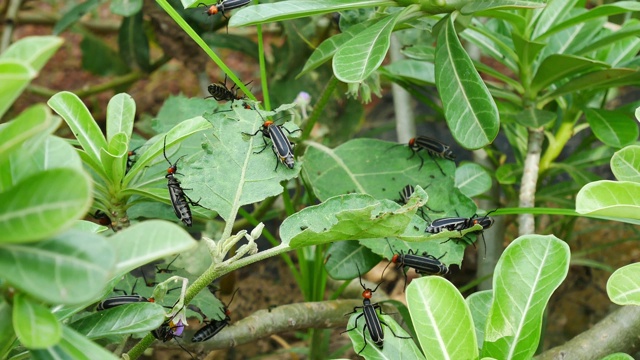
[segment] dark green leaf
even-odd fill
[[[607,69],[589,73],[578,77],[561,86],[543,98],[540,102],[547,102],[559,96],[570,93],[586,90],[590,91],[622,86],[636,84],[640,81],[640,72],[630,69]]]
[[[101,236],[84,232],[68,231],[48,240],[35,243],[23,244],[6,244],[0,248],[0,270],[8,283],[33,297],[52,304],[77,304],[92,300],[101,292],[106,282],[109,278],[116,260],[115,255],[111,247]]]
[[[618,14],[626,13],[630,11],[640,11],[640,4],[636,1],[619,1],[598,6],[585,13],[569,18],[559,23],[557,22],[543,31],[538,32],[539,35],[538,40],[542,40],[556,33],[561,30],[572,26],[581,24],[593,19]],[[557,0],[556,3],[563,8],[568,9],[572,8],[573,5],[563,3]]]
[[[522,174],[522,166],[512,163],[508,163],[500,166],[496,171],[496,177],[497,181],[501,184],[508,185],[514,184],[518,181]]]
[[[383,0],[291,0],[272,3],[255,5],[246,7],[234,14],[229,23],[230,26],[236,27],[276,21],[289,20],[302,17],[342,11],[352,9],[381,6],[396,6],[395,1]]]
[[[484,54],[490,56],[508,68],[515,73],[519,70],[517,62],[518,56],[514,50],[513,40],[498,32],[495,27],[489,27],[486,24],[476,20],[472,20],[472,26],[460,34],[460,37],[467,41],[472,43],[482,49]]]
[[[553,54],[543,60],[539,67],[531,84],[530,90],[535,94],[554,83],[564,79],[567,79],[573,75],[595,69],[608,68],[608,64],[590,59],[571,55]]]
[[[408,58],[416,60],[426,61],[432,63],[435,58],[435,49],[433,46],[421,45],[413,45],[402,49],[402,53]]]
[[[475,69],[471,60],[461,44],[455,32],[452,18],[448,16],[444,21],[438,39],[436,51],[436,84],[442,100],[446,119],[452,134],[463,147],[470,149],[480,148],[492,142],[497,135],[499,128],[499,116],[497,108],[486,86]]]
[[[15,345],[16,335],[13,326],[12,315],[13,309],[11,305],[3,299],[0,299],[0,319],[3,319],[0,322],[0,356],[5,357],[9,350]]]
[[[518,55],[519,65],[524,68],[530,68],[534,62],[540,51],[542,51],[546,44],[544,43],[531,41],[522,37],[521,35],[516,32],[512,32],[512,38],[515,50]]]
[[[557,117],[556,113],[549,111],[532,108],[527,109],[523,110],[515,116],[516,122],[521,125],[532,128],[540,128],[545,126],[551,123],[556,121]]]
[[[600,48],[610,46],[616,42],[623,40],[627,38],[633,38],[637,37],[640,33],[640,23],[636,21],[632,23],[628,23],[616,31],[607,35],[601,37],[576,51],[576,55],[585,55],[590,53]]]
[[[139,13],[142,8],[143,0],[112,0],[110,3],[110,9],[113,14],[121,15],[126,18],[132,16],[137,13]]]
[[[140,11],[130,16],[126,16],[123,20],[119,29],[118,42],[120,55],[125,63],[131,68],[137,67],[145,71],[150,70],[149,49],[149,42],[144,30],[143,17],[143,12]],[[141,5],[143,1],[139,1]]]
[[[114,335],[120,335],[144,332],[156,329],[164,322],[165,318],[164,308],[160,305],[149,302],[143,302],[124,305],[101,311],[96,312],[72,323],[69,326],[90,339],[96,339]]]
[[[60,168],[37,173],[23,180],[15,186],[0,194],[0,231],[3,235],[0,243],[29,242],[45,238],[71,226],[73,222],[84,215],[88,209],[91,202],[91,180],[82,172],[66,168]]]
[[[406,80],[420,85],[435,84],[435,75],[434,64],[430,62],[406,59],[393,62],[389,65],[384,67],[384,70],[388,71],[392,76],[402,78]]]
[[[89,0],[78,4],[74,6],[62,16],[54,26],[52,31],[55,36],[59,34],[78,21],[86,14],[94,10],[102,2],[99,0]]]
[[[637,121],[636,121],[623,112],[600,109],[595,109],[587,108],[585,112],[587,120],[596,137],[605,144],[617,148],[621,148],[632,143],[638,139],[639,133]]]
[[[455,186],[465,195],[469,197],[477,196],[483,194],[491,188],[491,177],[487,170],[478,164],[472,163],[464,163],[456,169],[455,180]]]
[[[102,76],[111,75],[121,75],[127,73],[129,70],[126,64],[121,59],[119,55],[101,39],[93,35],[85,33],[80,45],[82,52],[82,68],[94,74]]]
[[[18,339],[26,348],[33,349],[40,349],[55,345],[60,341],[62,333],[60,324],[56,318],[49,309],[37,302],[31,299],[22,293],[16,293],[13,299],[13,326]]]
[[[251,57],[256,58],[258,53],[258,45],[252,40],[244,36],[229,34],[222,34],[219,32],[214,33],[208,32],[202,35],[202,37],[206,44],[214,48],[225,48],[240,52]]]
[[[380,262],[381,257],[374,254],[366,247],[354,241],[338,241],[330,245],[326,253],[326,259],[325,268],[327,272],[333,279],[340,280],[345,280],[352,279],[358,276],[358,269],[362,275],[367,272]]]

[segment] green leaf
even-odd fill
[[[75,331],[63,325],[62,330],[62,339],[58,345],[42,350],[35,350],[31,351],[31,356],[36,360],[54,360],[63,359],[86,360],[93,360],[97,359],[104,360],[118,360],[119,358]]]
[[[356,35],[369,27],[379,19],[373,19],[355,25],[348,28],[345,32],[332,36],[321,43],[310,56],[306,62],[302,71],[295,77],[298,78],[304,74],[318,67],[333,57],[337,50],[345,43],[351,39]]]
[[[358,274],[357,270],[362,274],[367,272],[380,262],[381,257],[377,256],[368,248],[354,241],[338,241],[330,245],[326,252],[326,257],[325,268],[329,276],[337,280],[349,280],[355,278]],[[359,266],[356,269],[355,263]]]
[[[35,243],[23,244],[6,244],[0,247],[0,270],[7,282],[33,297],[52,304],[78,304],[94,299],[102,290],[104,285],[109,278],[115,262],[115,254],[109,245],[101,236],[89,233],[73,231],[68,231],[48,240]]]
[[[586,214],[611,217],[621,219],[618,221],[626,221],[623,219],[640,219],[640,198],[637,196],[640,191],[640,183],[624,181],[615,182],[603,180],[590,183],[584,186],[578,193],[576,199],[576,212],[582,214]]]
[[[107,107],[106,131],[107,135],[106,141],[109,143],[115,135],[121,132],[127,136],[127,140],[131,138],[135,116],[136,106],[135,102],[129,94],[124,93],[120,93],[111,98]]]
[[[624,181],[630,181],[640,183],[640,145],[630,145],[614,153],[611,159],[611,169],[617,180]]]
[[[530,91],[535,94],[552,84],[572,76],[576,74],[585,72],[591,70],[610,67],[607,63],[587,58],[572,55],[558,54],[552,54],[544,59],[538,68],[531,84]]]
[[[186,251],[195,247],[197,243],[187,232],[180,227],[170,222],[159,220],[149,220],[135,225],[117,233],[109,238],[110,242],[115,249],[118,261],[115,270],[115,274],[123,274],[159,258]],[[136,239],[135,243],[130,239]]]
[[[359,83],[363,81],[367,78],[380,66],[386,55],[390,45],[390,37],[397,21],[409,8],[381,18],[374,24],[362,31],[346,42],[338,49],[333,58],[333,70],[336,77],[341,81],[348,83]]]
[[[554,0],[552,1],[548,1],[547,5],[543,10],[536,9],[533,13],[533,19],[528,19],[528,29],[524,32],[530,34],[531,38],[537,41],[541,41],[541,36],[540,35],[545,33],[554,25],[566,18],[574,8],[578,0]]]
[[[450,282],[443,278],[434,276],[429,276],[413,280],[406,289],[407,303],[421,347],[429,358],[446,359],[477,359],[478,351],[476,337],[470,311],[460,293]]]
[[[514,49],[518,55],[518,62],[522,68],[530,68],[540,53],[546,45],[545,43],[537,42],[526,39],[517,32],[512,32],[511,35],[514,47]]]
[[[3,235],[0,243],[25,242],[33,241],[45,238],[71,226],[75,221],[86,213],[91,203],[91,180],[84,173],[65,168],[42,171],[25,179],[12,188],[0,193],[0,231]]]
[[[147,72],[150,68],[149,42],[144,27],[142,10],[130,16],[126,16],[123,20],[119,29],[118,40],[120,55],[125,63],[131,68],[139,68]]]
[[[493,290],[485,290],[476,292],[468,296],[465,300],[470,311],[475,329],[478,349],[482,349],[484,341],[484,334],[487,320],[487,316],[490,310],[491,304],[493,301]]]
[[[100,149],[105,149],[108,145],[100,128],[83,102],[74,94],[70,92],[62,91],[51,97],[47,104],[63,118],[71,129],[77,139],[84,150],[96,163],[100,164]]]
[[[266,117],[274,115],[278,112],[261,112],[245,109],[241,106],[234,106],[233,111],[225,114],[204,114],[215,125],[212,133],[204,135],[200,151],[191,155],[185,159],[185,167],[180,171],[186,175],[181,179],[184,188],[192,189],[188,195],[195,200],[201,198],[202,206],[215,211],[225,220],[229,220],[237,207],[261,201],[268,197],[280,194],[284,189],[280,183],[298,176],[301,161],[296,161],[293,169],[288,168],[279,162],[263,135],[259,131]],[[296,131],[297,127],[289,122],[283,125],[290,141],[295,134],[289,135],[288,131]],[[242,133],[253,134],[257,132],[256,136],[248,136]]]
[[[584,110],[588,122],[596,137],[604,143],[612,147],[620,148],[631,144],[638,139],[639,133],[637,121],[629,117],[626,112],[588,108]]]
[[[101,1],[99,0],[88,0],[88,1],[77,4],[64,14],[62,16],[56,23],[53,28],[53,34],[58,35],[72,25],[78,21],[86,14],[92,11],[100,5]]]
[[[110,182],[114,184],[120,184],[125,174],[128,155],[128,151],[129,139],[125,133],[118,133],[110,141],[107,149],[101,149],[101,162],[105,173]]]
[[[479,165],[474,163],[465,163],[456,169],[455,178],[455,185],[462,193],[468,197],[472,197],[480,195],[484,193],[490,189],[492,180],[490,175],[486,169]]]
[[[494,0],[492,1],[475,1],[467,3],[460,9],[461,14],[466,15],[470,15],[476,12],[483,11],[501,9],[515,9],[540,8],[545,6],[545,4],[540,2],[533,1],[513,0]]]
[[[542,40],[566,28],[584,23],[590,20],[602,17],[636,11],[640,11],[640,4],[636,1],[617,1],[617,2],[601,5],[594,8],[589,11],[567,19],[559,23],[555,22],[554,26],[550,27],[544,31],[538,32],[539,35],[537,40]],[[560,6],[567,8],[573,7],[560,1],[555,2],[563,5]]]
[[[387,0],[289,0],[272,3],[249,6],[242,9],[234,14],[229,22],[229,26],[236,27],[278,21],[288,20],[322,14],[362,8],[381,6],[397,6],[396,2]]]
[[[512,163],[508,163],[500,166],[496,171],[495,176],[496,174],[496,179],[500,184],[507,185],[515,184],[521,176],[523,169],[521,165]]]
[[[37,72],[28,66],[15,60],[0,60],[0,94],[3,94],[0,97],[0,118],[1,118],[30,82],[33,79],[37,76]]]
[[[627,354],[623,353],[613,353],[615,354],[611,354],[601,359],[602,360],[632,360],[635,359],[631,356]]]
[[[113,75],[124,75],[130,71],[126,64],[122,60],[117,52],[112,48],[101,38],[89,32],[83,32],[84,36],[80,44],[80,48],[82,52],[82,68],[94,74],[102,76]]]
[[[540,128],[545,126],[551,123],[556,121],[557,117],[556,113],[549,111],[532,108],[528,108],[516,114],[515,118],[517,123],[523,126],[534,128]]]
[[[551,295],[564,279],[568,271],[570,254],[569,245],[552,235],[525,235],[514,240],[506,249],[499,260],[495,270],[493,279],[494,299],[488,317],[482,356],[489,356],[499,359],[522,359],[531,358],[534,354],[539,342],[544,310]]]
[[[10,156],[15,151],[21,147],[23,143],[37,134],[46,130],[52,122],[52,118],[51,113],[47,107],[42,104],[36,104],[23,111],[23,112],[11,121],[0,127],[0,163],[4,163]]]
[[[382,359],[386,360],[399,359],[424,359],[424,357],[416,345],[407,333],[401,326],[397,324],[393,318],[387,315],[379,315],[378,318],[383,322],[382,327],[384,334],[384,343],[382,348],[375,346],[370,337],[368,329],[363,337],[365,322],[362,312],[358,312],[350,317],[347,327],[347,333],[352,341],[353,349],[366,359]],[[360,316],[358,320],[355,319]]]
[[[64,39],[56,36],[30,36],[21,39],[10,46],[0,55],[0,60],[13,60],[27,66],[36,71],[40,71],[63,43]]]
[[[591,42],[587,45],[579,49],[575,50],[577,55],[584,55],[589,54],[595,51],[604,47],[610,47],[616,42],[631,38],[634,39],[640,34],[640,23],[636,22],[631,23],[627,23],[622,27],[618,30],[607,35],[602,36],[595,40]]]
[[[3,299],[0,299],[0,319],[3,319],[0,322],[0,357],[5,357],[11,348],[15,346],[16,335],[13,326],[13,321],[12,317],[13,307],[7,302]]]
[[[199,116],[180,122],[165,134],[166,138],[166,145],[167,151],[172,146],[183,140],[191,135],[201,131],[206,130],[212,127],[211,123],[201,116]],[[124,186],[128,185],[130,181],[134,179],[140,171],[151,165],[157,158],[163,155],[164,137],[153,139],[153,143],[147,147],[145,145],[145,150],[138,158],[125,177],[123,181]],[[165,161],[162,157],[160,161]],[[163,176],[167,174],[165,172]]]
[[[435,65],[436,69],[436,84],[441,97],[448,125],[455,139],[464,147],[468,149],[477,149],[490,144],[497,135],[499,128],[499,117],[497,108],[486,86],[475,69],[471,60],[456,35],[452,18],[449,16],[443,19],[444,23],[438,36]]]
[[[487,26],[493,23],[486,24],[476,19],[472,19],[472,25],[460,34],[461,38],[476,45],[483,50],[483,54],[490,56],[494,59],[508,68],[513,72],[517,74],[519,67],[517,63],[518,55],[514,49],[513,39],[499,32],[495,25],[491,27]]]
[[[29,177],[37,175],[43,171],[61,168],[66,168],[75,170],[84,173],[82,162],[76,150],[64,139],[54,136],[46,136],[49,131],[44,131],[39,135],[45,135],[44,140],[40,140],[39,136],[32,138],[24,143],[21,150],[12,154],[10,162],[11,168],[11,173],[14,177],[12,181],[16,184],[24,180]],[[26,162],[30,166],[23,166]],[[59,120],[55,122],[62,123]]]
[[[630,69],[606,69],[589,73],[575,78],[546,95],[540,102],[547,102],[559,96],[580,91],[587,90],[591,91],[627,85],[636,84],[640,81],[640,72]]]
[[[406,59],[404,60],[395,61],[389,65],[384,67],[384,70],[388,71],[393,77],[400,77],[420,85],[435,84],[435,69],[434,64],[430,62]]]
[[[143,2],[142,0],[112,0],[110,3],[110,9],[113,14],[120,15],[126,18],[140,12],[142,8]]]
[[[14,295],[13,308],[13,326],[19,341],[27,348],[32,349],[40,349],[55,345],[60,341],[62,333],[60,324],[56,318],[49,309],[27,297],[25,294],[18,293]]]
[[[165,315],[164,308],[157,304],[149,302],[143,302],[120,306],[102,311],[96,312],[72,323],[69,326],[90,339],[96,339],[116,335],[121,335],[151,331],[156,329],[161,326],[165,319]]]
[[[619,305],[640,305],[640,263],[634,263],[622,267],[616,270],[610,277],[607,282],[607,293],[612,302]]]

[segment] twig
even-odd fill
[[[2,32],[2,37],[0,45],[0,53],[2,53],[8,48],[11,43],[11,40],[16,23],[16,17],[22,1],[20,0],[11,0],[8,8],[6,16],[4,20],[4,28]]]
[[[546,351],[533,359],[537,360],[597,360],[616,352],[623,352],[633,354],[637,353],[640,349],[640,306],[625,306],[610,314],[590,329],[576,336],[576,337],[564,344]]]
[[[541,149],[542,143],[544,139],[543,129],[529,129],[529,138],[521,183],[519,201],[519,207],[524,208],[532,208],[535,204],[535,196],[539,172]],[[534,216],[531,214],[522,214],[518,216],[519,226],[519,236],[533,234],[535,230]]]
[[[411,96],[406,90],[396,83],[392,83],[392,91],[396,123],[397,142],[402,143],[406,143],[416,135],[416,128],[411,103]],[[396,36],[392,34],[390,46],[390,57],[392,62],[395,62],[404,58],[400,50],[401,46]]]

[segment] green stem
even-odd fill
[[[263,37],[262,27],[259,23],[256,27],[257,31],[258,51],[259,64],[261,76],[261,83],[263,95],[263,101],[265,110],[270,111],[271,107],[269,91],[268,82],[268,78],[266,72],[266,66],[264,50]],[[255,0],[252,2],[256,5],[259,1]]]
[[[250,222],[248,216],[250,216],[255,219],[261,218],[269,211],[276,200],[277,200],[278,196],[274,196],[268,198],[261,202],[257,209],[250,214],[249,214],[241,209],[239,211],[243,219],[236,220],[232,229],[232,233],[236,233],[240,230],[245,228],[249,225],[257,225]],[[247,216],[243,215],[247,213]]]
[[[317,121],[324,113],[324,109],[328,103],[338,83],[337,79],[333,74],[323,91],[319,99],[316,103],[312,112],[303,130],[301,137],[301,143],[308,138],[314,126]]]
[[[229,79],[235,83],[236,87],[240,89],[249,99],[256,101],[256,98],[244,84],[218,56],[213,51],[210,47],[173,8],[166,0],[155,0],[179,26],[187,33],[220,68],[225,73]]]
[[[560,154],[565,147],[566,143],[570,140],[574,132],[574,126],[581,114],[579,111],[572,117],[571,111],[568,111],[565,115],[565,119],[560,125],[555,135],[554,140],[549,142],[549,146],[544,153],[540,161],[540,167],[539,169],[540,173],[544,173],[549,168],[551,164]]]
[[[148,347],[152,344],[155,339],[151,333],[149,333],[130,350],[127,354],[129,358],[129,359],[134,360],[140,357]]]

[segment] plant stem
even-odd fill
[[[261,77],[261,82],[263,97],[263,102],[265,110],[270,111],[271,109],[270,96],[268,84],[268,77],[266,73],[266,66],[264,50],[263,37],[262,27],[259,23],[256,27],[257,31],[258,51],[259,64]],[[258,1],[256,0],[252,2],[257,5]]]
[[[523,208],[533,208],[535,205],[535,195],[537,187],[537,183],[539,174],[539,167],[542,143],[544,139],[543,129],[533,129],[529,128],[529,137],[527,149],[527,153],[525,158],[519,198],[519,206]],[[519,225],[519,235],[525,235],[534,233],[535,227],[534,216],[531,214],[522,214],[518,217]]]
[[[406,143],[412,138],[416,136],[416,129],[413,111],[412,111],[410,94],[403,88],[395,82],[392,85],[392,89],[394,109],[396,121],[396,127],[397,139],[399,143]],[[404,59],[404,57],[401,52],[401,46],[396,36],[392,34],[391,38],[390,49],[390,57],[392,62],[395,62]]]
[[[2,38],[0,44],[0,53],[2,53],[10,46],[14,28],[15,28],[16,19],[18,11],[22,2],[21,0],[10,0],[9,5],[4,22],[4,28],[2,32]]]
[[[558,157],[568,141],[570,140],[574,133],[574,129],[577,119],[581,116],[581,112],[574,113],[570,110],[568,110],[554,137],[554,141],[550,141],[547,149],[541,159],[540,164],[540,172],[542,173],[548,169],[553,161]]]
[[[313,110],[306,123],[301,135],[300,142],[304,142],[309,136],[314,126],[317,121],[324,113],[324,109],[328,103],[338,83],[337,78],[333,75],[332,75],[324,89],[320,97],[314,106]]]

